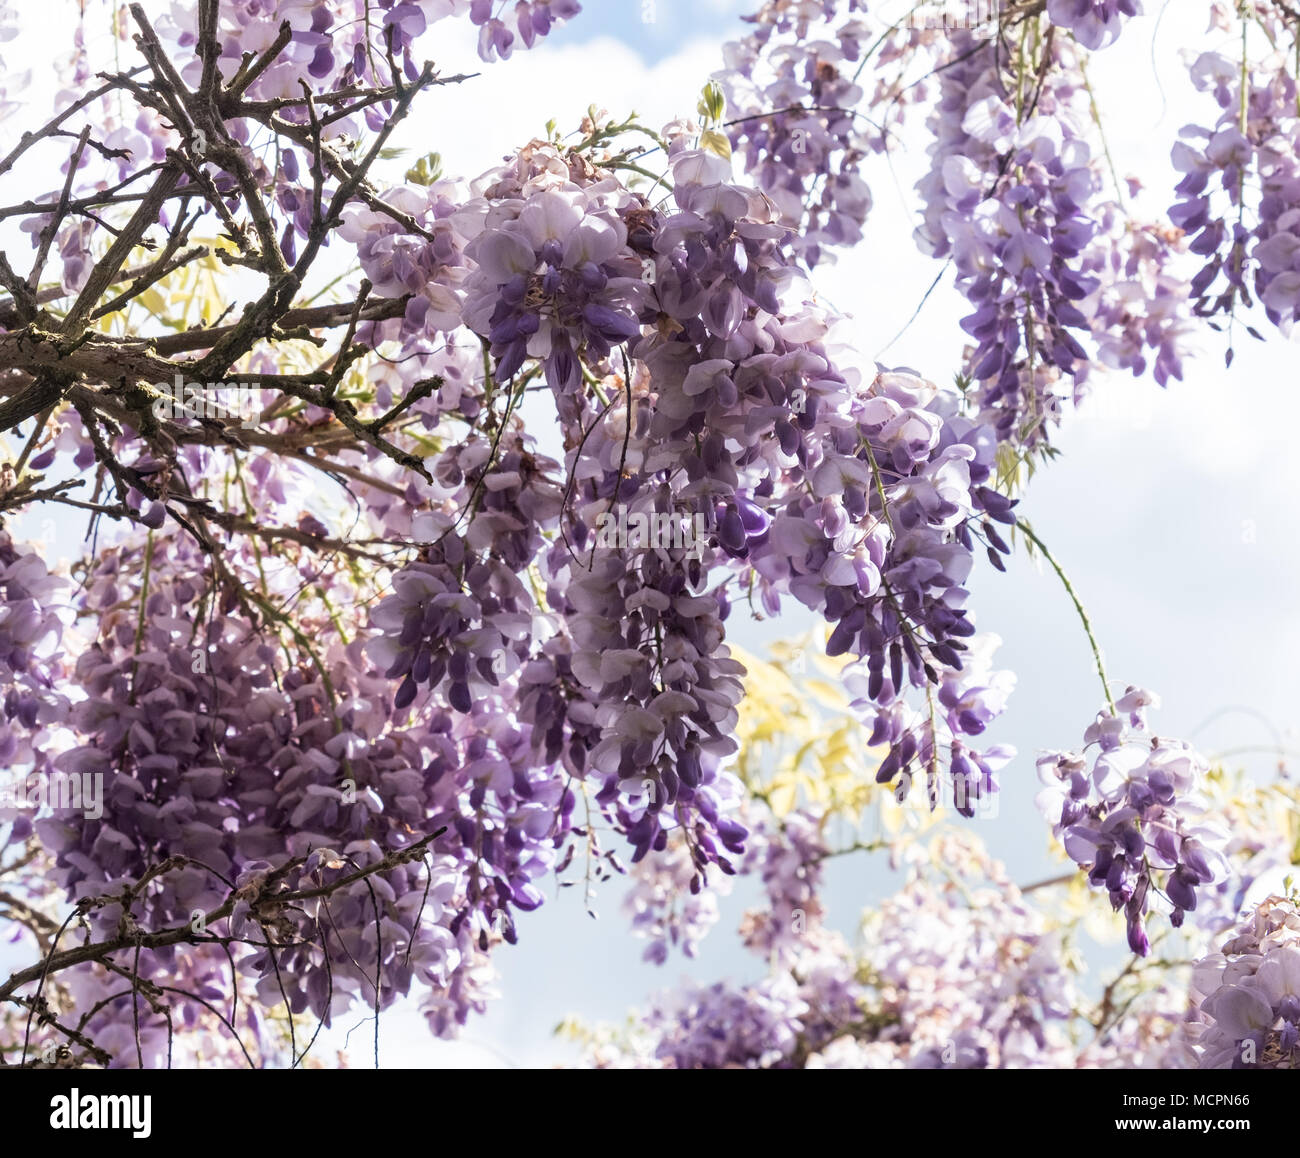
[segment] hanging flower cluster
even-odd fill
[[[1168,901],[1172,926],[1181,927],[1186,913],[1197,909],[1199,889],[1222,879],[1227,869],[1221,852],[1228,836],[1209,819],[1201,786],[1207,767],[1203,759],[1188,743],[1155,737],[1147,731],[1145,708],[1158,700],[1150,693],[1131,687],[1115,706],[1115,713],[1102,712],[1085,733],[1085,744],[1099,746],[1091,770],[1082,754],[1053,752],[1038,759],[1039,777],[1046,786],[1037,801],[1073,861],[1089,869],[1089,883],[1106,890],[1114,909],[1124,908],[1129,947],[1144,957],[1150,948],[1144,920],[1157,895]]]

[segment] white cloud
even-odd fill
[[[689,43],[679,52],[648,69],[633,47],[606,36],[578,45],[558,46],[547,41],[502,63],[483,64],[462,24],[448,25],[449,37],[437,43],[434,57],[444,75],[478,72],[474,79],[433,91],[420,101],[410,119],[394,136],[394,142],[419,155],[431,150],[441,153],[448,176],[474,177],[529,140],[544,135],[546,122],[553,118],[562,134],[575,130],[591,104],[621,120],[634,110],[648,127],[657,130],[676,115],[694,115],[700,89],[720,63],[718,43],[700,40]]]

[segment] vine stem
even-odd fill
[[[1127,212],[1123,189],[1102,122],[1099,107],[1087,73],[1086,60],[1081,57],[1079,66],[1089,100],[1091,116],[1097,128],[1103,151],[1116,192],[1116,197],[1121,209]]]
[[[146,606],[148,601],[151,565],[154,546],[154,531],[151,527],[147,534],[141,580],[141,592],[138,609],[130,679],[129,705],[134,707],[136,700],[136,681],[138,669],[138,659],[144,636],[146,620]]]
[[[1020,894],[1025,894],[1045,888],[1071,883],[1079,874],[1079,869],[1050,878],[1039,880],[1019,888]]]
[[[1106,675],[1100,649],[1089,618],[1081,601],[1066,573],[1047,547],[1024,519],[1017,519],[1016,526],[1025,536],[1042,554],[1056,573],[1073,603],[1084,629],[1091,647],[1098,675],[1102,683],[1106,702],[1112,715],[1118,714],[1109,689],[1109,681]]]

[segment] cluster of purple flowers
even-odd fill
[[[718,895],[729,890],[730,877],[718,873],[707,889],[701,886],[698,868],[685,841],[671,841],[663,851],[651,853],[634,866],[629,874],[631,883],[622,903],[623,912],[628,913],[633,934],[649,940],[642,959],[658,964],[665,964],[672,948],[679,948],[688,959],[695,957],[700,943],[719,919]]]
[[[500,17],[506,6],[487,0],[328,0],[242,0],[222,7],[219,27],[226,75],[234,75],[244,52],[261,52],[275,39],[281,21],[288,21],[293,36],[288,47],[249,87],[249,94],[262,99],[299,94],[297,78],[304,75],[325,88],[341,87],[356,79],[387,79],[389,52],[402,63],[407,80],[419,74],[414,55],[419,40],[438,22],[448,17],[467,17],[479,30],[479,54],[484,61],[509,58],[517,44],[529,49],[556,26],[581,12],[578,0],[516,0],[509,22]],[[197,11],[178,5],[160,23],[160,32],[181,50],[192,49],[197,40]],[[289,115],[304,116],[299,109]]]
[[[1079,306],[1088,317],[1095,350],[1094,362],[1105,368],[1130,371],[1135,377],[1150,369],[1157,383],[1164,386],[1183,377],[1183,365],[1194,330],[1189,283],[1177,267],[1188,246],[1180,230],[1124,218],[1113,204],[1103,207],[1100,214],[1101,231],[1082,260],[1082,270],[1096,279],[1096,288]],[[1075,375],[1080,383],[1086,376],[1086,370]]]
[[[276,650],[238,610],[209,607],[207,619],[195,618],[195,608],[213,597],[203,591],[203,557],[189,540],[174,532],[103,551],[78,604],[99,617],[98,638],[76,661],[76,679],[85,691],[68,720],[85,741],[55,758],[54,767],[67,774],[103,773],[107,785],[102,818],[62,811],[36,822],[43,844],[55,859],[55,876],[75,898],[111,894],[169,856],[190,858],[190,865],[162,876],[129,916],[146,929],[188,922],[195,910],[209,912],[227,898],[229,880],[267,872],[271,861],[324,848],[339,849],[338,866],[361,867],[410,842],[437,806],[433,782],[419,775],[422,759],[417,735],[388,729],[384,677],[364,663],[359,640],[347,645],[323,632],[314,663],[277,671]],[[250,915],[247,904],[231,918],[231,934],[261,940],[284,933],[284,952],[253,952],[246,963],[266,1004],[281,1002],[283,985],[294,1008],[328,1018],[334,1000],[373,989],[380,952],[384,1005],[406,990],[415,974],[437,990],[448,986],[457,960],[452,908],[432,920],[417,904],[427,881],[419,860],[384,875],[385,905],[375,914],[364,886],[344,891],[323,907]],[[230,965],[223,953],[197,949],[198,992],[215,985]],[[459,862],[443,854],[435,869],[439,895],[449,898],[463,887]],[[120,904],[95,909],[90,919],[99,933],[111,936],[125,917]],[[165,956],[150,956],[140,964],[143,974],[162,981],[174,964]],[[129,1000],[105,1003],[98,1022],[122,1021]],[[147,553],[151,585],[141,594],[132,584]],[[286,887],[306,878],[295,872]],[[149,614],[139,620],[141,598]]]
[[[805,812],[793,812],[778,820],[766,814],[755,817],[740,872],[760,877],[766,903],[745,913],[741,928],[746,947],[772,966],[767,976],[753,983],[738,986],[723,982],[689,987],[660,999],[637,1022],[632,1043],[597,1057],[597,1065],[654,1068],[794,1068],[806,1064],[809,1056],[854,1027],[861,1020],[864,989],[857,978],[854,958],[843,938],[823,926],[817,892],[827,848],[821,837],[822,819]],[[667,951],[653,954],[662,963]]]
[[[461,324],[462,284],[468,268],[463,252],[466,239],[457,232],[453,219],[459,208],[450,182],[437,182],[422,190],[403,185],[386,192],[383,201],[420,224],[425,235],[411,235],[390,216],[364,206],[348,209],[338,235],[356,247],[358,260],[376,295],[384,297],[409,297],[404,320],[406,327],[429,334],[454,332]],[[310,200],[304,191],[287,184],[281,191],[282,205],[291,198],[298,213],[293,224],[304,237],[310,224]],[[286,150],[285,160],[294,154]]]
[[[917,185],[925,203],[925,221],[916,234],[923,249],[936,258],[951,258],[957,270],[958,288],[976,309],[961,324],[976,343],[968,358],[969,376],[980,384],[980,404],[1002,439],[1030,445],[1040,440],[1058,407],[1040,388],[1039,366],[1068,376],[1087,365],[1088,353],[1078,339],[1090,326],[1079,305],[1098,284],[1081,270],[1081,259],[1098,234],[1093,206],[1102,185],[1086,134],[1086,115],[1079,107],[1085,91],[1070,44],[1061,40],[1044,50],[1052,55],[1032,106],[1026,106],[1023,92],[1012,88],[991,45],[964,33],[954,47],[954,66],[944,73],[931,124],[934,135],[931,172]]]
[[[770,965],[767,975],[750,984],[700,984],[657,999],[624,1040],[594,1050],[595,1064],[608,1067],[666,1068],[991,1068],[1072,1065],[1074,1057],[1064,1027],[1079,1001],[1056,939],[994,860],[972,839],[949,834],[926,849],[916,847],[905,887],[865,917],[866,943],[857,949],[823,925],[816,893],[826,849],[819,834],[824,818],[797,811],[780,819],[756,818],[752,826],[761,854],[747,856],[743,871],[761,874],[767,904],[747,913],[741,926],[749,948]]]
[[[892,676],[886,680],[883,692],[873,704],[870,691],[874,675],[869,662],[852,666],[845,674],[846,686],[859,697],[854,706],[865,712],[872,725],[870,744],[889,744],[889,749],[878,770],[877,779],[884,784],[898,779],[898,798],[906,799],[921,771],[925,773],[924,790],[933,809],[944,796],[938,770],[945,765],[949,775],[947,787],[957,811],[968,818],[996,806],[993,796],[1000,788],[995,775],[1015,754],[1007,745],[993,745],[981,751],[970,745],[1004,709],[1015,681],[1012,672],[992,670],[992,654],[1000,642],[996,636],[974,636],[961,670],[944,670],[932,704],[914,708],[894,692]]]
[[[1193,974],[1193,994],[1196,999],[1196,1046],[1202,1068],[1300,1069],[1300,908],[1293,897],[1272,896],[1252,910],[1219,951],[1197,961]]]
[[[795,811],[777,820],[767,816],[753,826],[741,872],[759,877],[768,903],[747,913],[741,931],[744,944],[759,957],[788,964],[806,953],[822,925],[822,906],[818,894],[823,874],[823,862],[829,851],[823,832],[824,821],[808,812]]]
[[[775,613],[786,591],[834,624],[827,651],[863,660],[855,690],[862,708],[874,713],[873,742],[891,746],[878,774],[883,782],[910,775],[918,763],[937,775],[941,761],[963,780],[974,770],[959,744],[943,750],[927,715],[920,724],[902,701],[908,689],[941,685],[965,668],[969,639],[976,631],[963,605],[978,538],[995,561],[1009,548],[994,524],[1014,523],[1013,503],[990,487],[996,442],[992,429],[959,416],[956,397],[907,372],[880,372],[867,388],[848,389],[827,378],[817,383],[820,441],[805,440],[795,448],[797,462],[776,494],[775,514],[766,542],[752,561],[763,581],[764,604]],[[988,721],[977,712],[958,711],[950,715],[957,737],[979,735]]]
[[[1106,890],[1114,909],[1124,908],[1129,947],[1144,957],[1151,947],[1144,921],[1153,898],[1163,894],[1171,908],[1170,921],[1174,927],[1182,926],[1185,913],[1197,909],[1197,890],[1222,879],[1227,872],[1221,851],[1228,836],[1205,817],[1205,800],[1199,789],[1208,767],[1191,745],[1149,734],[1144,711],[1156,698],[1141,689],[1130,688],[1116,703],[1116,713],[1101,712],[1085,733],[1085,744],[1099,746],[1091,771],[1084,756],[1074,753],[1049,753],[1038,759],[1039,779],[1047,786],[1037,800],[1072,860],[1088,869],[1090,884]]]
[[[572,191],[553,187],[519,191],[518,196],[491,196],[483,207],[482,229],[465,248],[476,267],[466,282],[465,324],[490,339],[496,360],[496,379],[508,381],[530,356],[541,360],[549,385],[558,393],[575,391],[581,384],[581,362],[601,362],[614,349],[638,336],[645,292],[641,258],[628,247],[628,231],[616,208],[621,201],[626,212],[630,196],[619,189]],[[468,218],[476,208],[473,204],[461,212]]]
[[[19,547],[7,531],[0,527],[0,681],[4,688],[0,708],[0,766],[11,772],[40,773],[46,770],[51,756],[51,727],[64,721],[70,708],[67,697],[59,690],[66,675],[64,656],[58,650],[64,629],[60,597],[66,581],[49,573],[40,555],[28,547]],[[17,838],[24,838],[30,831],[30,821],[24,816],[4,816],[20,825]]]
[[[1176,190],[1179,198],[1170,211],[1171,220],[1189,234],[1191,251],[1206,260],[1190,284],[1198,315],[1232,313],[1238,300],[1249,307],[1252,287],[1272,322],[1288,333],[1300,309],[1300,223],[1295,206],[1300,184],[1300,121],[1295,80],[1273,60],[1247,70],[1244,94],[1241,63],[1217,53],[1202,53],[1191,66],[1191,78],[1199,89],[1211,93],[1223,112],[1214,128],[1188,127],[1173,151],[1173,164],[1184,175]]]
[[[782,221],[794,231],[790,244],[810,268],[831,257],[826,248],[852,246],[862,239],[862,226],[871,207],[871,192],[857,169],[864,158],[884,147],[865,115],[857,111],[865,96],[855,77],[868,27],[858,16],[811,40],[807,5],[794,5],[785,0],[770,0],[748,20],[756,26],[750,36],[724,46],[725,69],[717,74],[726,100],[729,136],[734,153],[750,178],[778,207]],[[827,3],[825,15],[830,21],[837,5]],[[851,1],[848,12],[865,7]]]
[[[191,858],[189,866],[163,874],[129,916],[143,928],[164,928],[220,905],[233,882],[248,893],[230,919],[229,933],[251,948],[241,962],[261,1002],[329,1018],[353,998],[388,1005],[418,981],[432,1029],[448,1035],[487,1001],[490,946],[516,937],[512,911],[534,909],[543,898],[533,882],[553,867],[574,801],[561,776],[536,768],[528,731],[508,724],[504,701],[488,679],[465,715],[426,699],[418,724],[394,723],[393,680],[368,662],[365,633],[346,639],[325,606],[299,607],[300,639],[289,667],[236,590],[214,591],[197,547],[174,530],[102,550],[76,606],[99,622],[97,638],[76,660],[75,679],[84,691],[65,722],[77,745],[53,757],[52,767],[64,774],[102,773],[107,783],[102,817],[61,810],[36,822],[41,841],[55,860],[55,878],[75,897],[110,895],[171,855]],[[279,890],[310,886],[367,865],[439,828],[447,828],[427,855],[308,905],[287,909],[257,898],[257,883],[288,856],[314,856],[282,881]],[[180,973],[168,955],[146,955],[139,965],[144,977],[202,994],[227,990],[230,965],[224,953],[199,947]],[[76,986],[105,999],[89,1030],[127,1029],[116,1064],[136,1064],[130,1005],[107,971],[78,972]],[[324,577],[304,558],[275,579],[281,599],[308,575],[340,607],[356,601],[346,572]],[[513,528],[488,525],[529,502],[503,488],[482,507],[468,542],[497,538],[508,555]],[[30,562],[15,561],[9,591],[15,628],[30,620],[32,592],[48,595]],[[295,504],[296,496],[283,475],[261,492],[266,514]],[[98,932],[113,936],[124,916],[120,905],[106,905],[90,917]],[[226,564],[252,588],[260,562],[232,551]],[[150,1016],[142,1036],[155,1062],[166,1043],[165,1028]],[[501,583],[490,579],[478,594],[499,627],[492,600]],[[16,635],[12,658],[24,660]]]
[[[493,14],[492,0],[470,0],[468,14],[471,21],[480,28],[479,41],[479,55],[486,61],[509,58],[516,45],[516,32],[518,43],[525,48],[531,48],[535,42],[548,34],[555,25],[572,18],[581,11],[581,5],[575,0],[516,0],[513,10],[513,21],[508,22]],[[400,7],[412,7],[408,2]]]
[[[370,644],[370,654],[391,679],[401,679],[393,707],[401,712],[412,703],[421,685],[442,689],[450,708],[468,714],[476,697],[515,671],[527,658],[536,603],[519,575],[541,546],[541,529],[554,523],[560,505],[548,472],[549,459],[533,454],[523,436],[518,436],[493,460],[489,441],[474,438],[435,459],[433,479],[474,508],[463,535],[454,515],[436,513],[423,520],[422,532],[432,539],[419,561],[407,565],[393,578],[393,594],[379,603],[371,617],[372,625],[384,633]]]

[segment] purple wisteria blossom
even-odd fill
[[[1243,95],[1240,63],[1220,54],[1206,52],[1191,63],[1191,78],[1200,90],[1211,93],[1223,112],[1213,128],[1187,127],[1173,150],[1173,164],[1184,175],[1176,190],[1179,199],[1170,210],[1171,221],[1189,234],[1191,252],[1206,260],[1190,284],[1198,315],[1232,314],[1239,302],[1248,308],[1257,297],[1270,321],[1288,334],[1300,310],[1300,227],[1295,206],[1300,184],[1300,128],[1295,81],[1274,59],[1247,68]]]
[[[1085,744],[1099,748],[1090,770],[1084,756],[1073,753],[1048,753],[1038,759],[1039,778],[1046,786],[1037,801],[1072,860],[1088,870],[1090,884],[1106,890],[1113,908],[1124,908],[1129,947],[1143,957],[1150,948],[1145,916],[1158,895],[1168,901],[1171,925],[1181,927],[1186,913],[1197,909],[1197,889],[1221,881],[1228,871],[1222,853],[1228,835],[1207,816],[1201,785],[1209,766],[1189,744],[1149,734],[1144,709],[1158,700],[1141,689],[1130,688],[1116,703],[1116,713],[1101,712],[1085,733]]]
[[[1257,906],[1218,951],[1197,961],[1193,976],[1193,993],[1199,998],[1197,1047],[1202,1068],[1300,1069],[1300,912],[1294,899],[1274,895]]]
[[[730,140],[738,162],[780,211],[781,220],[794,230],[791,246],[810,267],[833,259],[833,249],[857,244],[873,199],[858,169],[864,158],[882,149],[884,143],[869,117],[857,111],[866,94],[856,81],[869,28],[862,18],[851,14],[866,7],[854,0],[845,5],[849,18],[842,24],[810,32],[807,6],[771,0],[749,19],[755,28],[745,39],[728,43],[724,49],[725,69],[716,74],[725,96]],[[830,21],[838,5],[826,4],[825,17]]]
[[[1103,48],[1115,42],[1120,34],[1125,19],[1141,14],[1143,10],[1140,0],[1047,0],[1047,16],[1053,24],[1069,30],[1082,45],[1091,50]]]
[[[473,202],[461,212],[465,220],[483,214],[481,229],[465,249],[477,267],[467,280],[464,320],[474,330],[490,339],[497,362],[494,373],[500,382],[512,378],[527,357],[540,358],[549,384],[557,393],[575,391],[581,379],[581,360],[599,361],[640,334],[639,316],[645,299],[641,258],[628,248],[627,228],[617,211],[633,205],[627,193],[604,197],[598,192],[543,187],[532,193],[527,186],[505,199],[489,193],[481,207]]]

